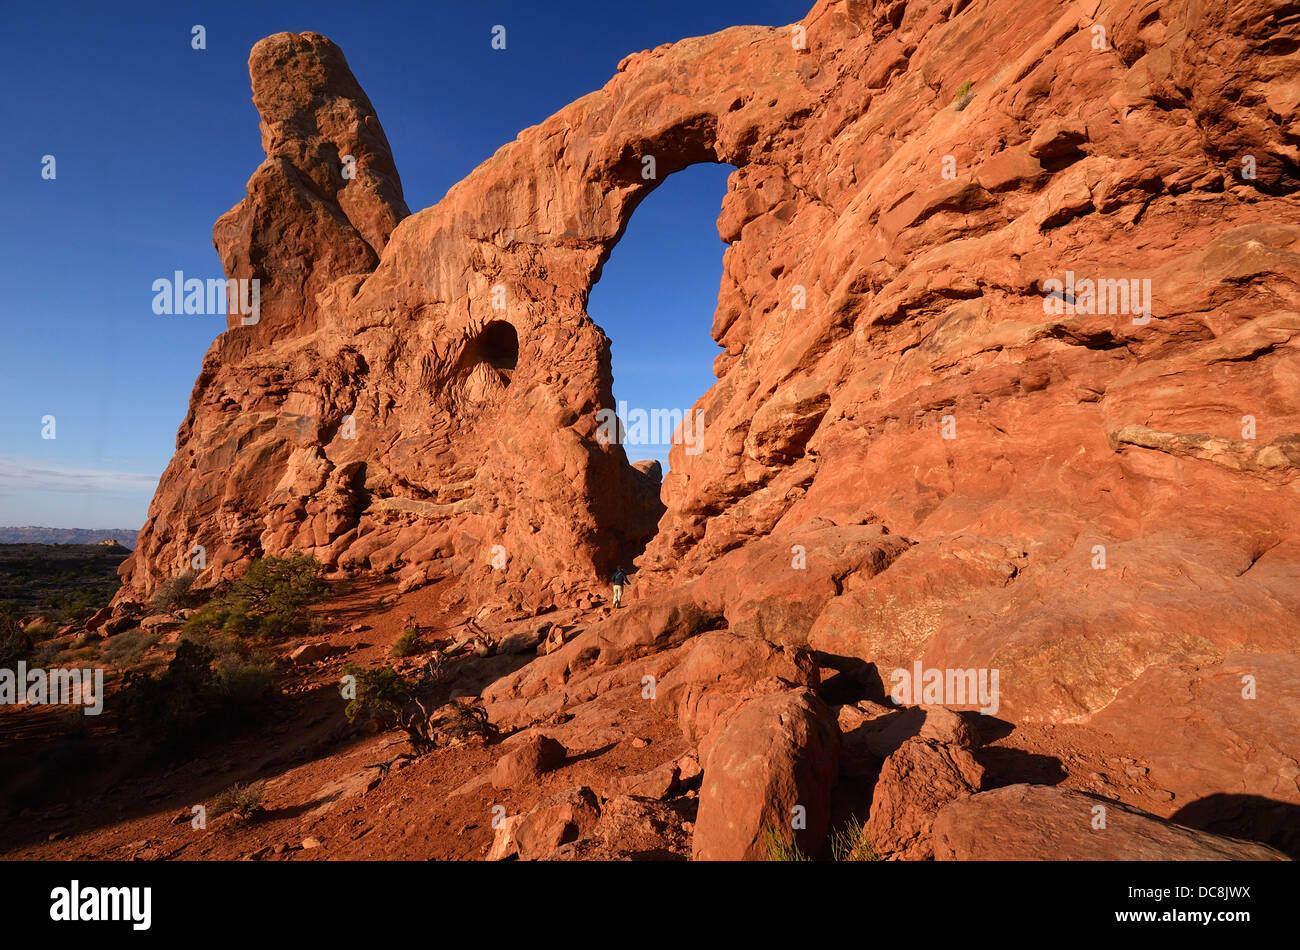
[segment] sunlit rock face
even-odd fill
[[[278,34],[257,44],[249,64],[268,157],[214,234],[229,276],[264,280],[260,323],[233,327],[211,347],[136,551],[124,569],[124,600],[142,598],[204,546],[209,581],[235,574],[257,553],[307,550],[334,567],[397,573],[407,587],[454,576],[469,598],[536,607],[569,599],[641,549],[639,591],[704,604],[734,630],[874,663],[887,689],[892,669],[998,669],[1001,717],[1099,722],[1136,737],[1156,713],[1174,724],[1168,754],[1199,741],[1204,773],[1240,783],[1243,755],[1289,800],[1298,800],[1295,741],[1275,727],[1300,710],[1300,540],[1300,285],[1298,24],[1287,3],[1252,0],[1227,12],[1193,1],[822,2],[791,27],[738,27],[628,56],[609,83],[507,143],[434,206],[408,216],[380,123],[335,46],[316,34]],[[735,165],[717,223],[727,247],[713,328],[717,382],[701,398],[702,452],[673,448],[662,492],[598,434],[597,412],[612,405],[609,341],[584,311],[589,292],[639,201],[667,175],[699,161]],[[1254,746],[1220,768],[1211,751],[1249,733]],[[1273,686],[1243,700],[1241,678],[1257,674]]]

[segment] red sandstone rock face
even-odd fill
[[[654,703],[662,710],[672,713],[687,739],[699,743],[729,711],[760,692],[782,692],[794,686],[818,687],[818,679],[815,666],[808,652],[779,648],[760,638],[746,637],[719,631],[700,635],[689,653],[656,688]]]
[[[1263,844],[1222,836],[1163,821],[1121,804],[1072,791],[1048,786],[1015,785],[956,800],[939,811],[933,827],[935,857],[941,860],[1236,860],[1263,861],[1288,860],[1284,854]]]
[[[662,510],[651,473],[631,469],[620,447],[597,445],[595,414],[609,400],[608,342],[567,288],[577,270],[592,271],[607,252],[578,237],[535,238],[492,220],[491,203],[471,188],[400,231],[413,241],[388,269],[367,279],[406,210],[385,137],[371,107],[334,44],[314,34],[277,34],[257,44],[249,63],[268,159],[251,178],[246,199],[219,221],[213,234],[229,276],[261,278],[261,321],[254,326],[233,325],[208,354],[172,464],[162,478],[137,555],[124,571],[129,596],[139,597],[190,562],[194,544],[205,548],[205,583],[236,574],[256,554],[308,549],[327,564],[380,572],[399,571],[409,587],[449,574],[473,575],[481,594],[537,606],[638,552]],[[484,189],[505,191],[515,175],[498,161],[477,173]],[[538,217],[527,189],[497,213]],[[343,178],[345,157],[355,158],[353,178]]]
[[[806,49],[785,28],[739,27],[629,56],[609,83],[508,143],[433,207],[407,217],[379,121],[335,48],[311,34],[263,39],[249,62],[268,158],[214,234],[230,276],[263,276],[263,323],[229,330],[210,350],[138,547],[124,567],[124,601],[144,598],[204,545],[209,582],[238,573],[251,556],[302,548],[341,568],[398,573],[407,587],[453,575],[467,597],[535,608],[587,589],[660,527],[641,559],[636,605],[491,688],[520,715],[592,662],[611,667],[666,650],[715,627],[873,664],[886,690],[895,668],[997,669],[1002,719],[1096,722],[1150,748],[1172,708],[1192,750],[1219,749],[1193,778],[1169,762],[1170,786],[1242,790],[1300,803],[1300,749],[1276,724],[1300,699],[1296,677],[1277,659],[1300,648],[1300,230],[1297,24],[1286,3],[1252,0],[1229,15],[1190,0],[1061,4],[1052,0],[819,2],[803,21]],[[696,403],[706,419],[701,454],[674,448],[660,508],[619,447],[599,444],[596,411],[612,404],[608,340],[583,309],[592,284],[639,201],[667,174],[701,161],[735,164],[717,226],[728,246],[714,324],[717,383]],[[1056,312],[1049,292],[1066,278],[1150,281],[1150,314]],[[358,177],[345,183],[335,173],[344,150],[357,157]],[[1271,737],[1258,748],[1226,744],[1227,735]],[[644,156],[656,157],[657,180],[642,178]],[[1241,693],[1246,675],[1260,683],[1256,699]]]
[[[261,117],[262,148],[268,157],[249,180],[246,198],[215,223],[214,240],[228,277],[260,279],[263,305],[256,328],[236,335],[245,345],[266,346],[271,340],[301,335],[317,326],[316,296],[339,276],[372,271],[398,222],[409,214],[389,144],[369,101],[349,69],[340,49],[316,33],[283,33],[255,45],[249,64],[254,103]],[[244,326],[232,307],[230,327]]]

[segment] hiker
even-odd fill
[[[627,576],[624,572],[621,567],[617,567],[611,578],[613,596],[612,599],[612,607],[617,608],[621,605],[621,601],[623,586],[628,580]]]

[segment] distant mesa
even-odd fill
[[[93,544],[134,549],[139,529],[112,528],[108,529],[56,528],[33,526],[0,526],[0,544]]]

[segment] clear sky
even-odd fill
[[[154,315],[152,281],[179,271],[204,278],[222,275],[210,237],[213,221],[243,197],[246,181],[263,157],[245,62],[254,41],[277,30],[318,31],[338,42],[385,126],[412,210],[429,206],[501,145],[571,101],[604,84],[627,53],[741,23],[784,25],[804,16],[812,0],[669,0],[657,3],[417,2],[28,3],[0,0],[0,125],[4,130],[0,200],[6,224],[0,237],[0,321],[0,525],[139,528],[158,478],[170,457],[203,353],[225,322],[218,316]],[[640,206],[592,296],[589,311],[614,341],[615,397],[634,407],[687,409],[712,382],[711,362],[718,349],[708,336],[724,251],[714,226],[729,166],[697,166],[670,178]],[[492,28],[506,26],[506,50],[491,49]],[[206,50],[192,49],[192,26],[205,27]],[[666,447],[649,446],[628,455],[666,458]],[[46,155],[54,156],[54,179],[42,178]],[[54,439],[43,438],[45,416],[54,416]]]

